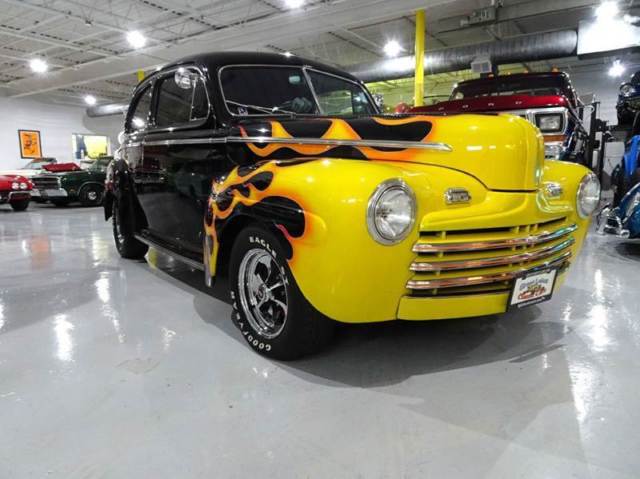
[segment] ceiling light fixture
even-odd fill
[[[141,32],[135,30],[127,33],[126,38],[128,42],[133,48],[138,49],[143,47],[146,45],[147,39]]]
[[[285,6],[290,9],[295,9],[299,8],[303,6],[305,2],[305,0],[284,0]]]
[[[614,19],[620,12],[618,4],[614,1],[605,1],[596,8],[596,17],[601,21],[609,21]]]
[[[84,98],[85,103],[90,106],[94,106],[96,103],[97,102],[96,98],[92,95],[85,95]]]
[[[47,71],[48,69],[48,64],[43,60],[39,58],[35,58],[30,60],[29,65],[32,71],[36,73],[43,73]]]
[[[608,72],[609,76],[616,78],[621,76],[625,73],[626,69],[625,65],[620,62],[622,61],[618,60],[615,60]]]
[[[383,49],[386,56],[390,57],[394,57],[398,56],[403,49],[399,42],[396,40],[389,40],[385,45]]]
[[[293,54],[289,51],[287,51],[283,53],[284,56],[288,58],[293,56]]]

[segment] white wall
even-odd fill
[[[106,135],[110,137],[113,152],[117,146],[117,135],[121,128],[122,116],[93,119],[86,117],[84,108],[49,104],[27,99],[13,99],[0,97],[0,170],[17,168],[29,161],[21,159],[18,135],[18,129],[35,130],[40,130],[43,156],[54,157],[60,162],[72,161],[72,134],[77,133]]]

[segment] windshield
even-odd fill
[[[531,76],[531,78],[497,78],[493,80],[474,81],[466,84],[462,84],[455,88],[451,97],[452,100],[459,100],[467,98],[474,98],[492,96],[525,95],[536,96],[559,95],[571,97],[570,89],[562,77],[554,77],[548,78]]]
[[[96,160],[88,169],[100,172],[106,172],[107,168],[110,163],[112,159],[110,158],[103,158]]]
[[[28,170],[29,169],[35,170],[39,170],[43,169],[43,166],[48,164],[53,163],[53,161],[43,160],[35,160],[26,164],[22,169]]]
[[[220,78],[221,86],[227,107],[232,114],[241,116],[285,114],[346,116],[357,115],[371,115],[377,112],[365,90],[359,84],[343,78],[313,70],[304,71],[299,67],[259,66],[237,67],[226,67],[221,71]]]

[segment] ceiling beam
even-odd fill
[[[178,44],[160,48],[154,45],[146,49],[105,61],[97,61],[62,71],[52,72],[47,76],[30,78],[10,83],[12,96],[26,96],[103,79],[113,78],[134,72],[140,69],[150,69],[172,60],[196,53],[210,51],[215,44],[215,50],[248,49],[262,48],[266,45],[333,30],[337,27],[348,28],[398,16],[399,11],[405,14],[421,8],[452,3],[456,0],[395,0],[391,3],[387,0],[351,0],[347,2],[327,3],[323,2],[300,11],[288,11],[268,16],[244,27],[240,24],[223,30],[205,32]],[[366,20],[361,13],[366,9],[368,13]]]

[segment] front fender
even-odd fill
[[[476,203],[481,204],[486,197],[486,189],[480,182],[467,174],[441,167],[408,163],[334,159],[312,159],[264,163],[252,169],[236,169],[224,182],[215,185],[205,225],[209,250],[209,263],[213,274],[219,261],[219,244],[227,224],[240,214],[271,223],[279,230],[288,246],[288,264],[300,289],[313,306],[328,317],[345,322],[370,322],[396,319],[399,301],[406,292],[405,286],[411,275],[409,268],[413,258],[412,247],[419,237],[420,219],[433,212],[445,209],[444,191],[450,186],[463,187],[469,190]],[[390,179],[401,179],[414,189],[418,205],[416,226],[405,240],[393,246],[381,245],[372,238],[367,229],[366,215],[369,199],[379,184]]]

